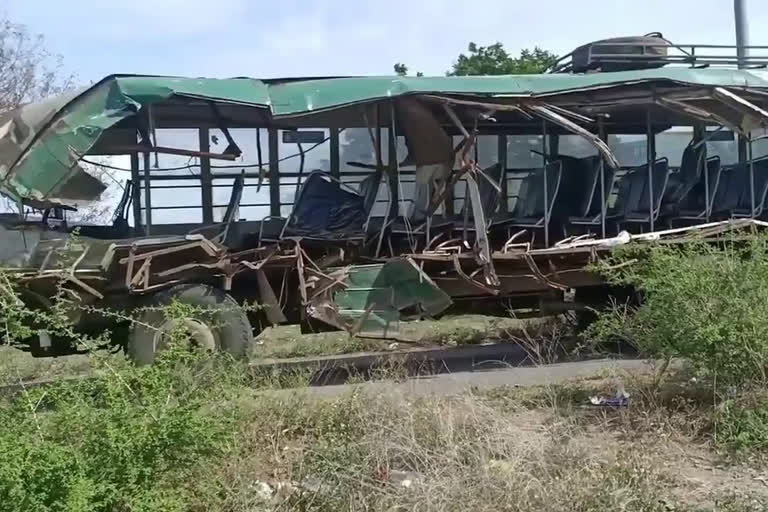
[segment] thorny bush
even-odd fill
[[[152,366],[138,367],[97,352],[90,357],[96,378],[61,382],[45,388],[26,389],[0,402],[0,510],[59,511],[186,511],[202,490],[197,481],[202,467],[225,455],[231,442],[231,432],[237,416],[229,398],[242,387],[246,377],[246,367],[224,354],[209,355],[193,348],[185,331],[170,332],[167,347]],[[98,348],[109,341],[109,332],[92,336],[81,334],[74,327],[68,312],[78,306],[76,299],[60,285],[49,309],[31,311],[20,299],[12,274],[0,270],[0,330],[5,344],[23,341],[43,328],[53,335],[61,335],[86,348]],[[185,304],[173,303],[163,311],[168,318],[179,318],[198,313]],[[121,320],[131,320],[121,313]]]
[[[585,335],[597,341],[618,337],[632,342],[647,355],[666,359],[679,358],[691,364],[710,392],[709,404],[717,404],[713,410],[702,404],[702,410],[710,410],[710,429],[714,443],[741,455],[768,453],[768,415],[765,411],[768,403],[764,389],[768,381],[768,237],[755,235],[745,238],[729,238],[716,244],[700,241],[681,244],[637,246],[620,251],[599,267],[613,284],[630,285],[637,291],[637,302],[614,302],[611,308],[601,313]]]
[[[768,384],[768,244],[768,237],[752,237],[748,240],[728,240],[715,244],[699,241],[676,245],[653,244],[620,251],[602,267],[604,273],[613,284],[634,286],[639,295],[640,303],[614,302],[609,310],[601,314],[587,334],[599,340],[617,336],[631,341],[647,354],[656,357],[686,359],[724,384],[735,385]],[[635,260],[621,267],[615,264]]]

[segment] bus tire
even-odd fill
[[[139,365],[153,364],[157,353],[165,347],[167,334],[181,327],[188,333],[192,342],[198,346],[211,351],[224,351],[238,358],[244,358],[253,340],[252,329],[246,313],[230,295],[223,291],[208,285],[200,284],[182,284],[156,293],[139,312],[138,316],[131,326],[127,347],[128,356]],[[175,301],[192,306],[198,310],[194,312],[188,317],[177,319],[168,318],[164,309]]]

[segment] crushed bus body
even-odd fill
[[[768,191],[768,152],[762,143],[768,120],[768,70],[730,68],[728,59],[683,58],[651,39],[596,43],[587,54],[581,48],[549,74],[477,77],[356,77],[317,79],[213,79],[112,75],[87,88],[7,113],[0,121],[0,191],[24,212],[39,212],[40,219],[2,214],[0,236],[24,241],[14,253],[9,242],[0,256],[27,291],[24,299],[43,305],[59,286],[83,304],[135,309],[152,300],[211,296],[241,304],[257,302],[261,308],[247,313],[247,341],[262,326],[299,322],[306,330],[342,329],[359,336],[395,337],[401,320],[438,316],[447,310],[500,302],[513,306],[599,295],[606,285],[591,267],[616,246],[657,241],[684,243],[691,238],[715,238],[733,230],[763,229]],[[71,223],[72,211],[98,201],[109,180],[121,185],[111,220],[100,225]],[[67,345],[37,342],[40,354],[67,353]],[[243,345],[216,338],[217,347],[241,352]],[[143,338],[128,343],[157,345]],[[625,47],[646,49],[639,56]]]

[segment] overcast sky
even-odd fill
[[[606,37],[660,31],[668,38],[679,43],[734,44],[733,0],[459,0],[391,0],[385,1],[325,0],[0,0],[8,17],[46,36],[48,47],[63,56],[66,66],[85,83],[112,73],[131,73],[220,77],[243,76],[264,77],[373,74],[391,74],[394,62],[405,62],[411,70],[432,74],[443,74],[470,40],[482,45],[500,41],[512,52],[537,45],[563,55],[581,43]],[[746,0],[750,17],[751,43],[768,45],[768,35],[757,29],[768,26],[768,0]]]

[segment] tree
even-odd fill
[[[542,73],[557,61],[556,55],[537,46],[533,50],[523,49],[517,58],[510,56],[501,43],[497,42],[489,46],[479,46],[471,41],[468,46],[468,55],[462,53],[447,74],[451,76],[483,75],[522,74]]]
[[[74,75],[68,75],[63,71],[62,57],[52,53],[47,49],[44,37],[39,34],[34,34],[24,25],[0,18],[0,112],[11,110],[25,103],[36,101],[61,92],[73,86]]]
[[[393,67],[396,74],[400,76],[407,76],[408,74],[408,69],[407,65],[397,62]],[[416,75],[418,77],[422,77],[424,73],[420,72],[417,72]]]

